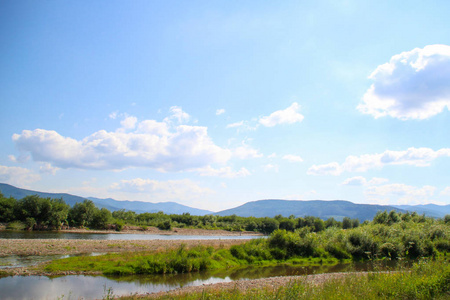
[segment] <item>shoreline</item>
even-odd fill
[[[308,275],[282,276],[253,279],[248,280],[244,279],[228,282],[224,282],[183,287],[172,290],[154,293],[136,294],[134,299],[144,298],[149,299],[153,298],[182,296],[187,294],[207,292],[217,293],[221,291],[230,290],[237,290],[244,292],[255,290],[262,290],[264,289],[274,291],[283,286],[287,286],[292,283],[311,284],[316,286],[324,283],[330,280],[345,280],[343,279],[353,276],[355,277],[366,276],[371,272],[351,272],[345,273],[340,272],[336,273],[327,273]],[[117,299],[130,298],[127,296],[118,296]]]
[[[210,229],[188,228],[174,228],[170,230],[162,230],[156,227],[149,227],[145,229],[141,227],[137,226],[125,226],[122,231],[108,230],[94,230],[82,228],[76,228],[56,230],[41,231],[44,232],[77,233],[82,234],[138,234],[161,235],[181,235],[179,236],[188,235],[211,236],[239,236],[243,235],[250,236],[265,236],[261,233],[252,231],[229,231],[221,229]],[[15,231],[13,230],[7,230],[5,225],[0,224],[0,232]]]

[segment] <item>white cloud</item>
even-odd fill
[[[443,196],[450,196],[450,187],[446,187],[445,189],[441,191],[440,195]]]
[[[241,131],[252,131],[257,129],[259,125],[253,126],[249,123],[251,122],[245,121],[240,121],[238,122],[231,123],[226,126],[227,130],[229,128],[237,128],[238,132]]]
[[[450,157],[450,148],[445,148],[435,151],[429,148],[416,148],[412,147],[402,151],[396,151],[386,150],[385,152],[377,154],[368,154],[357,156],[348,156],[342,164],[335,162],[322,165],[314,165],[308,170],[308,174],[313,175],[341,175],[344,171],[351,172],[364,172],[370,169],[377,168],[381,168],[387,165],[410,165],[420,167],[429,166],[432,161],[440,157]]]
[[[250,170],[249,172],[246,168],[242,168],[238,171],[234,171],[229,167],[224,167],[219,169],[215,169],[210,166],[207,166],[207,167],[195,170],[199,173],[200,176],[210,176],[217,177],[230,178],[245,177],[251,175]]]
[[[355,176],[357,177],[348,178],[341,184],[343,185],[358,186],[362,186],[367,184],[367,179],[361,176]]]
[[[342,173],[341,166],[336,162],[332,162],[332,163],[321,165],[314,165],[310,167],[307,171],[308,176],[309,175],[331,175],[336,176],[341,174]]]
[[[303,162],[303,160],[300,156],[288,154],[289,155],[285,155],[282,157],[285,161],[286,160],[290,162]]]
[[[235,148],[232,155],[240,159],[259,158],[263,157],[263,154],[262,154],[257,150],[245,144],[242,145],[242,146]]]
[[[55,175],[59,168],[54,167],[49,163],[42,163],[40,167],[39,168],[40,173],[45,173]]]
[[[292,124],[297,122],[301,122],[304,118],[304,116],[298,112],[300,106],[298,103],[294,102],[291,106],[283,110],[276,111],[269,115],[270,116],[265,116],[260,118],[259,123],[267,127],[272,127],[276,125],[283,124]]]
[[[125,194],[141,194],[143,199],[152,199],[152,202],[161,201],[165,202],[170,201],[185,202],[195,200],[212,194],[215,192],[208,188],[201,187],[196,183],[188,179],[176,180],[161,181],[149,179],[136,178],[129,180],[122,180],[119,182],[111,185],[111,190]]]
[[[264,171],[267,172],[272,172],[270,171],[277,173],[279,172],[279,166],[275,164],[268,164],[264,166],[263,167]]]
[[[403,120],[414,119],[426,119],[435,115],[443,111],[445,107],[450,110],[450,46],[444,45],[429,45],[422,49],[418,48],[393,56],[389,62],[379,66],[369,77],[374,82],[363,97],[363,103],[359,104],[357,109],[363,113],[372,115],[376,118],[385,116],[389,116]]]
[[[216,111],[216,115],[221,115],[225,113],[225,109],[217,109]]]
[[[170,109],[171,115],[164,120],[169,123],[171,119],[172,120],[176,120],[179,124],[182,124],[187,122],[191,119],[190,115],[183,111],[181,107],[176,106],[172,106]]]
[[[244,121],[240,121],[238,122],[232,123],[227,125],[226,128],[235,128],[244,126]]]
[[[385,203],[410,204],[417,204],[424,203],[425,200],[431,202],[430,198],[433,196],[436,189],[435,187],[426,185],[421,188],[416,187],[403,184],[390,184],[384,185],[367,187],[366,194],[373,201]]]
[[[0,166],[0,182],[8,183],[13,185],[22,187],[27,184],[38,181],[41,179],[40,175],[35,173],[28,169],[20,167],[16,167]]]
[[[137,129],[132,132],[123,132],[119,130],[115,132],[109,132],[101,130],[80,140],[62,136],[55,131],[41,129],[25,130],[20,134],[14,134],[13,139],[18,149],[24,153],[30,153],[34,161],[50,163],[53,167],[66,168],[92,169],[107,170],[119,170],[132,167],[140,167],[156,169],[162,171],[184,171],[204,167],[214,163],[225,163],[231,156],[231,151],[220,147],[214,144],[208,135],[206,127],[182,125],[170,126],[165,122],[157,122],[153,120],[147,120],[138,124]]]
[[[114,119],[116,119],[118,115],[118,112],[116,111],[114,112],[113,112],[109,114],[109,118]]]
[[[137,122],[137,118],[133,116],[127,116],[125,119],[120,122],[120,123],[124,129],[130,130],[135,128]]]
[[[356,176],[354,177],[348,178],[341,184],[343,185],[358,186],[362,186],[369,185],[367,186],[379,185],[388,181],[388,179],[382,178],[377,178],[375,177],[368,181],[365,177],[360,176]]]

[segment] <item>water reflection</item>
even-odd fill
[[[77,256],[96,256],[104,254],[106,253],[103,253],[94,252],[89,254],[83,254],[61,255],[30,255],[24,256],[16,255],[12,255],[0,257],[0,269],[5,269],[15,267],[27,267],[37,265],[37,264],[53,260],[60,259]]]
[[[42,276],[19,276],[0,278],[1,299],[54,299],[61,298],[63,294],[65,299],[98,299],[107,295],[108,289],[112,289],[113,295],[128,295],[137,293],[142,294],[170,290],[185,286],[193,286],[221,282],[229,282],[234,280],[253,279],[277,276],[302,275],[335,272],[394,270],[409,265],[409,262],[399,262],[386,261],[382,262],[366,262],[346,264],[340,264],[332,266],[314,266],[310,267],[298,266],[249,267],[237,269],[185,274],[169,275],[134,276],[109,277],[95,276],[67,276],[50,278]]]
[[[230,236],[214,236],[192,235],[172,235],[162,234],[158,235],[154,234],[139,234],[135,233],[131,234],[97,233],[71,233],[52,231],[35,232],[25,231],[0,231],[0,239],[80,239],[103,240],[200,240],[223,239],[246,239],[261,238],[262,236],[243,235],[239,236],[234,235]]]

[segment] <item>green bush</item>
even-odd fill
[[[349,253],[340,245],[333,242],[334,243],[328,243],[325,248],[326,251],[334,257],[340,260],[346,259],[350,259],[351,257],[350,253]]]

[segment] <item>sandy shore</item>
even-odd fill
[[[248,241],[244,239],[204,240],[82,240],[48,239],[0,239],[0,256],[17,255],[62,255],[79,254],[97,252],[101,253],[112,252],[147,251],[158,251],[170,248],[175,248],[183,244],[189,247],[192,247],[200,245],[218,247],[228,247],[232,245],[239,244]]]
[[[163,292],[141,295],[137,295],[136,298],[157,298],[163,296],[167,296],[184,295],[194,293],[201,293],[202,291],[215,292],[213,291],[235,290],[246,291],[259,289],[260,290],[264,289],[275,290],[283,286],[287,286],[291,283],[297,282],[307,284],[312,284],[316,285],[321,284],[329,280],[340,279],[344,279],[350,276],[364,276],[369,273],[364,272],[354,272],[350,273],[332,273],[301,276],[286,276],[265,278],[249,280],[240,280],[231,282],[210,284],[198,286],[185,287],[174,290]]]
[[[189,247],[200,245],[219,247],[227,247],[245,242],[245,239],[231,239],[227,238],[222,240],[218,239],[212,240],[119,240],[61,239],[0,239],[0,256],[17,255],[62,255],[79,254],[97,252],[103,253],[110,252],[143,251],[157,251],[169,248],[175,248],[182,244],[186,244]],[[163,231],[156,228],[150,228],[145,231],[139,231],[132,228],[117,234],[130,233],[149,234],[214,236],[224,236],[259,235],[253,232],[232,232],[221,230],[211,230],[176,228],[170,231]],[[75,230],[67,230],[62,232],[91,233],[117,233],[114,231],[90,231],[77,229]]]

